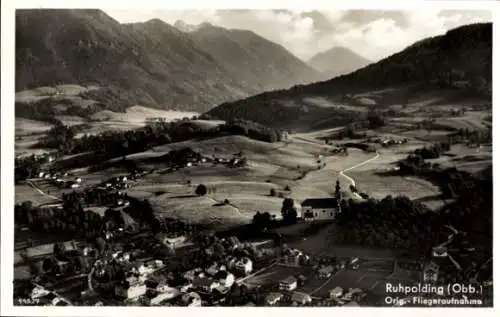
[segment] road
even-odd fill
[[[336,276],[337,272],[334,272],[329,278],[314,290],[311,292],[310,293],[311,296],[315,293],[319,291],[321,289],[326,285]]]
[[[26,180],[27,183],[36,191],[42,195],[53,199],[58,200],[60,201],[61,199],[62,198],[58,197],[48,194],[44,192],[37,186],[32,182],[30,180]]]
[[[275,261],[270,264],[270,265],[263,268],[251,274],[236,280],[235,279],[235,284],[240,285],[246,280],[255,276],[274,266],[279,262],[277,261]]]
[[[379,158],[380,156],[379,152],[377,152],[375,156],[367,160],[355,165],[341,171],[339,174],[344,177],[348,180],[350,181],[351,185],[355,187],[356,185],[355,180],[344,173],[346,172],[362,166],[374,160]],[[353,193],[355,197],[362,200],[363,198],[357,193]]]

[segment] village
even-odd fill
[[[334,227],[352,200],[370,203],[370,195],[359,191],[354,182],[342,172],[379,158],[381,149],[402,147],[408,143],[408,139],[388,136],[375,136],[360,140],[349,140],[335,144],[296,139],[294,144],[286,140],[278,147],[315,145],[308,158],[312,163],[308,170],[297,165],[295,181],[307,184],[310,173],[325,174],[327,163],[337,159],[348,162],[351,156],[364,158],[337,174],[350,181],[343,191],[337,178],[327,180],[328,195],[307,195],[293,202],[294,188],[284,183],[282,188],[270,187],[259,195],[283,202],[281,218],[278,210],[260,209],[252,216],[245,218],[246,224],[228,231],[207,229],[197,223],[162,215],[153,210],[150,201],[131,195],[136,187],[146,187],[159,177],[177,174],[190,175],[190,171],[229,171],[236,174],[255,165],[248,151],[234,148],[214,150],[210,154],[191,146],[179,146],[142,159],[140,166],[125,156],[103,162],[98,167],[104,169],[122,168],[120,173],[94,177],[59,167],[62,159],[55,153],[18,158],[18,162],[34,162],[19,183],[52,200],[48,203],[37,204],[23,203],[16,205],[16,250],[15,275],[27,277],[15,281],[15,303],[21,305],[93,305],[118,306],[123,305],[170,306],[394,306],[402,303],[384,303],[385,283],[437,283],[443,281],[442,268],[451,266],[445,243],[429,257],[414,258],[410,256],[373,254],[366,248],[349,247],[346,253],[342,248],[324,246],[328,251],[319,252],[310,246],[326,242],[306,231],[318,227]],[[201,183],[193,184],[189,177],[183,177],[178,187],[185,191],[171,199],[201,199],[214,190]],[[236,208],[230,199],[212,199],[215,205]],[[284,239],[287,230],[298,232]],[[166,191],[156,190],[152,195],[161,196]],[[440,149],[424,148],[413,151],[435,151]],[[250,234],[244,233],[248,225]],[[124,174],[122,164],[128,172]],[[307,244],[308,239],[316,241]]]
[[[108,211],[97,220],[106,223],[106,229],[96,245],[73,239],[65,243],[48,244],[44,247],[29,247],[19,254],[18,262],[28,261],[38,273],[28,285],[19,285],[19,303],[33,303],[39,305],[151,305],[212,306],[217,305],[268,306],[354,306],[373,304],[372,289],[364,289],[349,285],[349,279],[341,276],[357,272],[363,264],[370,270],[370,260],[354,257],[310,256],[305,252],[271,240],[257,242],[241,242],[233,236],[219,238],[211,235],[200,238],[192,234],[181,235],[169,230],[166,234],[146,232],[123,217],[130,204],[122,191],[141,179],[148,172],[135,170],[132,174],[113,178],[85,191],[95,190],[109,197],[110,210],[119,211],[119,220]],[[297,221],[332,222],[341,211],[338,198],[311,198],[302,202]],[[36,209],[37,218],[60,217],[63,204],[43,206]],[[203,158],[196,159],[191,152],[185,150],[181,165],[185,167],[203,162]],[[431,273],[421,274],[424,266],[417,263],[413,273],[417,278],[436,279]],[[382,260],[385,274],[392,275],[396,267],[392,261]],[[94,219],[95,214],[91,213],[84,219]],[[76,179],[74,184],[82,184],[81,180]],[[379,259],[374,267],[380,266]]]

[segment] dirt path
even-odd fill
[[[351,185],[355,187],[356,185],[355,180],[351,177],[350,177],[344,173],[364,165],[380,157],[380,154],[377,152],[375,156],[367,160],[355,165],[345,169],[340,172],[339,175],[342,176],[348,180],[351,184]],[[359,199],[364,199],[357,193],[353,193],[354,196]]]
[[[241,216],[248,219],[253,218],[253,216],[247,215],[241,212],[239,208],[235,205],[231,203],[226,204],[234,208],[237,213]],[[212,197],[208,197],[216,203],[219,204],[224,204],[224,202],[220,201],[217,200]],[[257,210],[254,211],[257,212]]]
[[[60,202],[61,198],[59,197],[57,197],[46,193],[41,190],[40,188],[30,181],[27,180],[26,182],[36,191],[42,195],[57,200],[59,200]]]

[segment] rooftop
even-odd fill
[[[273,292],[269,293],[266,297],[266,301],[270,301],[271,302],[277,300],[279,300],[283,295],[283,294],[276,292]]]
[[[309,300],[311,298],[309,294],[302,292],[297,292],[297,291],[292,294],[292,301],[301,301],[305,299],[305,300]]]
[[[335,198],[309,198],[305,200],[301,204],[304,208],[304,206],[308,206],[314,208],[334,208],[338,207],[338,200]]]
[[[292,284],[297,282],[297,279],[295,277],[291,276],[288,277],[280,282],[283,282],[281,283]]]

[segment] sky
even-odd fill
[[[120,22],[135,22],[146,21],[153,18],[158,18],[170,24],[180,20],[186,23],[195,25],[206,22],[219,26],[232,29],[245,29],[253,31],[263,37],[281,45],[303,60],[307,60],[316,54],[336,46],[346,47],[373,61],[381,59],[399,51],[419,40],[431,36],[443,34],[448,30],[458,26],[478,22],[492,22],[492,12],[486,11],[426,10],[424,11],[391,11],[357,10],[332,11],[258,10],[153,10],[106,10],[108,14]]]

